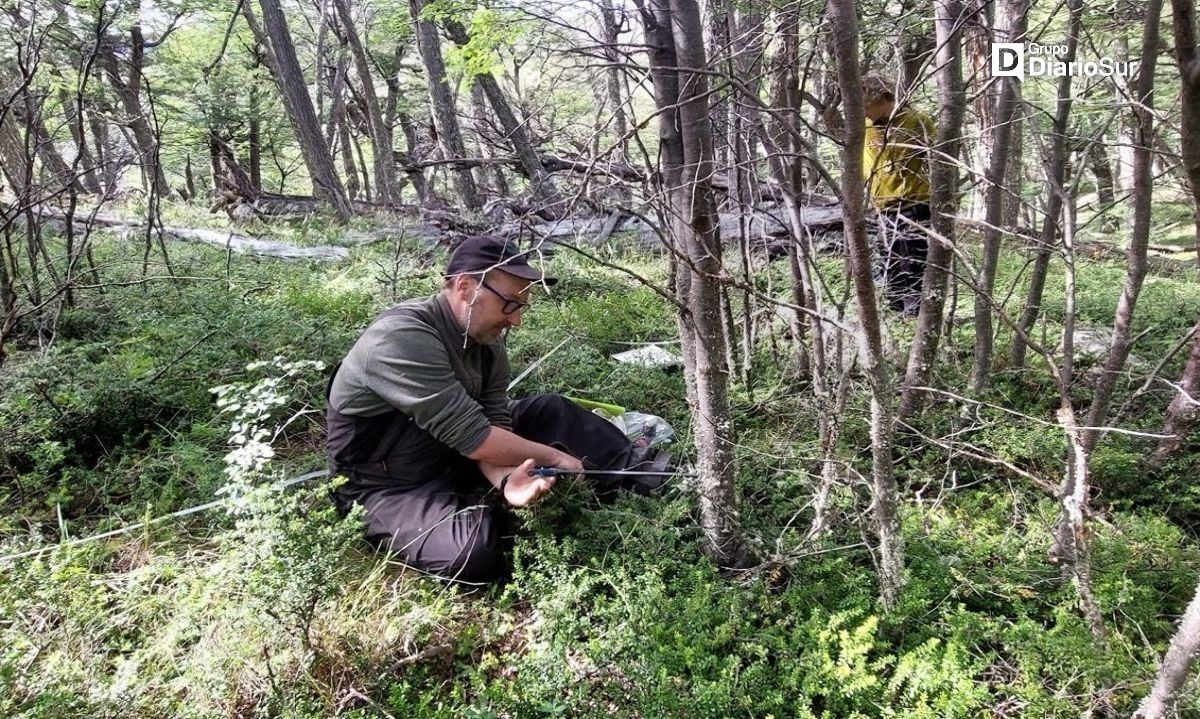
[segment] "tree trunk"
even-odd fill
[[[1117,126],[1118,139],[1117,148],[1117,176],[1122,193],[1131,194],[1135,189],[1136,161],[1135,157],[1139,122],[1137,114],[1133,112],[1124,112],[1119,115]],[[1112,89],[1113,102],[1119,107],[1127,101],[1123,98],[1132,96],[1134,90],[1129,86],[1132,79],[1115,73],[1110,81],[1115,85]],[[1113,43],[1114,60],[1119,64],[1128,66],[1129,60],[1128,42],[1124,27],[1116,27]]]
[[[1182,618],[1160,666],[1156,680],[1150,692],[1133,715],[1133,719],[1162,719],[1169,715],[1174,698],[1186,681],[1193,661],[1200,648],[1200,584],[1197,589]]]
[[[108,131],[107,122],[101,113],[97,112],[94,108],[89,108],[86,115],[94,147],[96,164],[100,170],[100,178],[103,192],[107,195],[115,190],[119,169],[109,155],[108,148]]]
[[[1192,195],[1197,249],[1200,253],[1200,139],[1197,135],[1200,131],[1200,57],[1196,49],[1195,15],[1194,0],[1171,0],[1176,59],[1181,81],[1181,95],[1182,115],[1180,132],[1182,157]],[[1168,407],[1162,433],[1169,436],[1162,438],[1149,461],[1151,466],[1160,467],[1176,455],[1183,445],[1195,424],[1198,412],[1195,393],[1200,384],[1200,331],[1194,339],[1188,361],[1176,390],[1176,395]]]
[[[396,189],[395,164],[392,149],[392,130],[384,122],[375,88],[369,59],[355,27],[348,0],[333,0],[344,30],[362,89],[362,95],[373,153],[373,171],[376,200],[382,204],[395,204],[398,200]]]
[[[1161,439],[1148,461],[1150,467],[1159,468],[1174,458],[1185,444],[1195,424],[1200,411],[1196,397],[1197,391],[1200,387],[1200,320],[1193,328],[1194,334],[1188,360],[1181,377],[1176,384],[1174,397],[1167,409],[1164,424],[1160,434],[1167,435]]]
[[[936,140],[930,156],[932,226],[935,236],[930,239],[922,283],[922,298],[913,341],[908,357],[903,388],[897,414],[898,419],[905,420],[913,414],[921,402],[922,392],[916,388],[928,384],[938,347],[944,311],[946,293],[956,234],[955,220],[958,210],[958,167],[966,102],[962,71],[962,29],[965,10],[962,0],[938,0],[935,5],[936,59],[936,80],[938,88],[938,111]]]
[[[732,417],[728,397],[728,375],[720,371],[722,344],[720,305],[721,246],[715,199],[711,183],[714,162],[710,120],[706,58],[698,4],[693,0],[670,0],[670,10],[676,55],[679,66],[679,116],[684,161],[680,184],[672,193],[683,245],[690,260],[688,306],[693,329],[690,355],[697,399],[696,430],[701,481],[701,515],[710,550],[720,565],[738,568],[747,566],[749,558],[740,532],[737,511]]]
[[[649,6],[637,0],[644,22],[659,118],[664,190],[667,194],[669,235],[688,261],[675,267],[678,295],[686,311],[681,313],[680,326],[698,458],[700,515],[708,552],[720,566],[746,567],[750,559],[740,529],[737,508],[731,413],[728,398],[728,378],[721,369],[724,354],[720,302],[721,245],[712,185],[713,153],[707,89],[707,67],[699,7],[694,0],[655,0]]]
[[[985,227],[982,238],[983,254],[978,276],[975,281],[974,322],[975,329],[974,356],[970,379],[971,391],[978,396],[984,391],[989,381],[994,344],[993,313],[1004,310],[996,305],[993,294],[1003,234],[1003,216],[1005,195],[1010,190],[1006,185],[1006,175],[1010,165],[1009,156],[1012,149],[1013,123],[1017,109],[1017,80],[1013,78],[1000,78],[997,96],[994,127],[992,131],[985,194]],[[1005,6],[1004,32],[1003,42],[1022,42],[1025,32],[1025,17],[1029,0],[1008,0]]]
[[[446,76],[439,35],[433,22],[420,17],[425,4],[424,0],[409,0],[410,13],[416,30],[417,46],[425,68],[431,103],[432,114],[438,137],[438,141],[446,160],[466,158],[466,151],[458,121],[457,112]],[[478,209],[480,204],[475,183],[469,168],[461,168],[451,171],[456,191],[463,206],[469,210]]]
[[[537,213],[548,219],[559,219],[565,216],[568,208],[565,200],[559,192],[552,177],[542,164],[528,136],[525,123],[518,119],[494,77],[488,73],[475,76],[474,81],[481,85],[506,136],[520,162],[522,168],[529,180]],[[458,45],[465,46],[470,39],[466,31],[457,21],[448,19],[444,25],[448,36]]]
[[[131,29],[131,51],[129,76],[127,80],[121,76],[117,57],[111,45],[102,43],[96,52],[96,61],[105,72],[118,96],[127,117],[127,123],[134,137],[145,186],[148,190],[152,187],[161,197],[170,191],[158,156],[159,142],[141,103],[142,68],[145,44],[140,26],[134,25]]]
[[[261,111],[259,95],[256,84],[251,84],[249,90],[250,117],[248,125],[248,162],[250,183],[256,191],[262,192],[262,154]]]
[[[884,356],[881,325],[872,277],[871,248],[866,234],[863,159],[865,132],[865,114],[860,69],[858,13],[853,0],[828,0],[827,11],[832,33],[831,39],[845,114],[841,183],[844,232],[850,256],[850,270],[858,306],[866,374],[871,388],[871,436],[873,508],[879,542],[878,561],[883,606],[889,609],[894,607],[904,583],[903,547],[897,511],[898,494],[893,471],[892,433],[893,421],[893,393],[889,369]]]
[[[76,152],[76,157],[78,164],[81,168],[80,180],[83,188],[88,193],[99,194],[101,190],[100,183],[95,170],[96,163],[89,148],[83,124],[82,108],[76,97],[72,97],[65,87],[61,87],[59,93],[59,101],[63,108],[66,123],[70,131]]]
[[[471,102],[474,115],[472,125],[478,144],[480,156],[485,159],[493,159],[497,157],[494,149],[499,143],[494,141],[488,120],[490,113],[486,94],[479,83],[471,83]],[[480,184],[490,187],[490,192],[496,197],[508,197],[510,193],[502,165],[492,164],[480,168]]]
[[[1012,367],[1023,367],[1027,348],[1026,338],[1033,328],[1040,314],[1042,297],[1050,261],[1054,252],[1063,205],[1066,200],[1066,169],[1070,146],[1067,135],[1072,104],[1072,77],[1065,74],[1058,82],[1055,118],[1051,130],[1049,156],[1046,161],[1045,169],[1049,187],[1040,235],[1023,310],[1018,322],[1019,332],[1013,337],[1010,358]],[[1061,59],[1065,62],[1074,61],[1082,28],[1083,0],[1069,0],[1069,22],[1066,53]]]
[[[284,106],[312,180],[314,197],[329,203],[338,221],[344,223],[348,221],[353,211],[334,166],[330,152],[321,135],[320,128],[282,9],[279,0],[258,0],[263,13],[264,30],[268,34],[273,58],[274,77],[284,100]]]
[[[1108,410],[1116,383],[1131,351],[1131,325],[1142,285],[1146,274],[1151,212],[1152,177],[1151,168],[1154,142],[1153,90],[1160,22],[1163,0],[1149,0],[1142,40],[1143,53],[1134,89],[1134,109],[1138,122],[1134,159],[1133,225],[1127,256],[1125,276],[1113,326],[1113,337],[1102,375],[1097,383],[1087,420],[1089,429],[1083,441],[1089,452],[1100,438],[1101,428],[1108,419]]]
[[[621,74],[621,57],[617,45],[619,41],[620,27],[617,21],[616,14],[611,0],[600,0],[600,10],[605,42],[604,53],[607,65],[605,73],[608,106],[612,114],[612,132],[614,141],[619,147],[618,161],[623,164],[629,164],[628,141],[628,124],[622,91]]]

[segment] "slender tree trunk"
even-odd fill
[[[395,163],[392,151],[392,129],[384,123],[376,92],[370,65],[366,51],[355,27],[348,0],[332,0],[342,23],[362,89],[362,96],[373,153],[373,169],[376,199],[382,204],[393,204],[397,201],[396,192]]]
[[[94,147],[96,163],[100,171],[100,178],[103,192],[107,195],[115,190],[116,180],[119,170],[114,162],[110,157],[108,151],[108,142],[109,138],[107,122],[101,113],[94,108],[90,108],[85,114],[88,122]]]
[[[1090,494],[1088,449],[1085,445],[1085,433],[1078,424],[1071,394],[1074,372],[1074,344],[1076,309],[1076,263],[1074,226],[1073,219],[1064,224],[1063,251],[1065,266],[1065,306],[1062,336],[1063,359],[1056,378],[1061,402],[1057,418],[1068,440],[1067,461],[1060,493],[1061,516],[1057,528],[1052,558],[1060,562],[1063,573],[1075,583],[1082,611],[1097,642],[1103,641],[1105,636],[1103,621],[1092,591],[1091,576],[1091,557],[1086,524]],[[1068,216],[1074,213],[1068,208]]]
[[[1013,337],[1010,358],[1013,367],[1023,367],[1028,343],[1024,340],[1032,330],[1040,314],[1042,297],[1049,266],[1057,239],[1063,205],[1066,198],[1066,168],[1070,145],[1067,136],[1072,105],[1072,77],[1065,74],[1058,82],[1055,118],[1051,128],[1049,156],[1044,164],[1049,186],[1042,226],[1024,306],[1018,325],[1021,331]],[[1082,25],[1083,0],[1069,0],[1068,6],[1070,15],[1067,40],[1067,53],[1061,58],[1065,63],[1075,60]]]
[[[304,77],[279,0],[258,0],[263,14],[264,29],[270,38],[269,46],[272,52],[274,76],[284,101],[284,106],[310,175],[315,198],[329,203],[338,221],[343,223],[349,220],[353,210],[336,172],[328,146],[324,142]]]
[[[974,358],[970,379],[971,391],[977,395],[984,391],[989,381],[994,344],[993,313],[1004,309],[997,306],[993,295],[999,256],[1004,230],[1002,226],[1005,194],[1010,190],[1005,183],[1012,148],[1013,124],[1017,108],[1016,79],[1002,78],[997,81],[999,85],[995,115],[996,124],[993,129],[985,191],[985,227],[982,238],[983,254],[978,276],[975,281],[974,323],[975,327]],[[1004,42],[1022,42],[1025,32],[1025,17],[1029,0],[1009,0],[1005,7]]]
[[[249,97],[248,148],[248,162],[250,183],[258,193],[262,191],[262,144],[260,99],[257,85],[252,83],[249,89]]]
[[[486,93],[480,83],[472,83],[471,90],[472,107],[474,112],[473,129],[478,141],[481,157],[492,159],[498,157],[494,149],[500,144],[497,137],[498,133],[492,131],[489,119],[491,113]],[[494,164],[480,169],[485,182],[479,183],[490,185],[491,193],[498,197],[508,197],[510,193],[509,187],[502,165]]]
[[[958,210],[958,165],[966,100],[962,72],[962,29],[965,23],[965,9],[961,0],[938,0],[935,4],[936,60],[936,80],[938,88],[938,114],[936,139],[930,155],[931,203],[934,237],[930,239],[922,284],[923,291],[913,343],[909,352],[902,393],[897,412],[898,419],[903,420],[911,416],[919,405],[923,394],[916,388],[928,384],[936,356],[944,311],[946,293],[956,234],[955,220]]]
[[[619,40],[620,30],[612,0],[600,0],[600,10],[605,42],[604,53],[607,64],[605,75],[608,106],[612,114],[612,133],[614,141],[620,148],[617,160],[622,164],[629,164],[628,141],[628,126],[621,80],[621,57],[617,47]]]
[[[1171,0],[1176,63],[1180,74],[1182,115],[1180,134],[1182,158],[1192,196],[1197,251],[1200,252],[1200,139],[1197,135],[1200,131],[1200,56],[1197,52],[1196,23],[1194,0]],[[1196,334],[1184,372],[1177,385],[1176,395],[1168,407],[1164,424],[1161,434],[1166,435],[1159,443],[1149,462],[1151,466],[1160,467],[1176,455],[1186,441],[1197,419],[1198,407],[1195,394],[1200,385],[1200,333]]]
[[[1185,444],[1200,415],[1197,393],[1200,388],[1200,320],[1193,328],[1194,334],[1188,360],[1181,376],[1176,385],[1174,398],[1169,404],[1161,434],[1166,436],[1161,439],[1148,461],[1150,467],[1159,468],[1174,458]]]
[[[127,122],[134,138],[145,185],[148,190],[152,187],[161,197],[170,191],[158,157],[158,139],[143,108],[141,100],[142,72],[145,44],[140,26],[134,25],[131,29],[130,41],[131,45],[130,67],[128,79],[123,78],[119,69],[117,57],[111,47],[102,46],[97,52],[97,61],[108,77],[121,103],[127,117]]]
[[[66,123],[70,131],[81,171],[80,180],[85,191],[94,194],[99,194],[101,190],[99,181],[95,169],[96,164],[88,145],[80,106],[64,86],[59,90],[59,101],[63,108]]]
[[[458,121],[456,108],[446,75],[439,34],[433,22],[421,19],[421,14],[425,4],[424,0],[409,0],[410,13],[416,30],[417,44],[425,70],[430,96],[432,113],[440,145],[446,160],[466,158],[466,151]],[[470,168],[457,168],[451,173],[460,202],[469,210],[478,209],[480,205],[474,180]]]
[[[720,566],[745,567],[750,559],[740,530],[737,508],[732,426],[727,390],[728,376],[722,371],[723,343],[720,309],[721,246],[712,184],[713,152],[707,90],[706,60],[699,8],[694,0],[653,0],[648,8],[643,0],[636,0],[644,22],[659,118],[663,187],[669,207],[669,235],[686,260],[675,267],[678,296],[685,308],[679,320],[698,453],[700,515],[708,552]]]
[[[711,183],[714,159],[709,110],[707,68],[699,8],[695,0],[670,0],[673,36],[679,67],[679,115],[684,163],[680,186],[673,188],[674,207],[684,221],[677,222],[689,260],[690,291],[686,298],[694,328],[690,351],[697,398],[696,430],[700,461],[702,521],[713,557],[724,566],[747,567],[749,558],[740,533],[734,484],[735,472],[732,418],[728,398],[728,375],[721,370],[722,343],[720,305],[721,246],[715,199]]]
[[[197,195],[197,188],[191,161],[190,153],[185,156],[185,191],[187,195],[186,200],[190,201],[195,199]]]
[[[1117,153],[1117,175],[1121,190],[1128,194],[1135,192],[1136,158],[1135,160],[1139,122],[1138,116],[1133,112],[1126,112],[1119,115],[1117,129],[1118,136]],[[1128,102],[1127,97],[1133,97],[1134,91],[1130,85],[1130,78],[1115,74],[1111,80],[1113,84],[1112,93],[1114,103],[1119,107]],[[1128,66],[1129,60],[1128,40],[1126,36],[1124,27],[1116,27],[1113,43],[1114,58],[1117,63]]]
[[[871,389],[871,437],[873,506],[879,542],[877,557],[883,605],[889,609],[895,606],[904,583],[904,561],[898,514],[898,493],[893,471],[892,433],[893,419],[893,394],[890,373],[884,354],[881,325],[872,277],[871,248],[866,234],[863,159],[863,146],[865,138],[865,116],[860,69],[858,13],[853,0],[828,0],[827,15],[832,32],[832,45],[845,111],[844,145],[842,149],[842,204],[844,233],[850,256],[850,266],[860,318],[865,369]]]
[[[1088,427],[1099,428],[1105,424],[1115,385],[1131,351],[1131,324],[1147,269],[1152,186],[1153,180],[1151,172],[1154,133],[1153,98],[1154,77],[1159,39],[1159,26],[1163,0],[1148,0],[1142,41],[1143,53],[1134,89],[1135,112],[1138,122],[1134,159],[1133,225],[1127,255],[1125,276],[1113,326],[1113,337],[1103,371],[1095,390],[1087,421]],[[1097,429],[1089,429],[1084,439],[1084,445],[1090,452],[1102,433]]]
[[[548,219],[558,219],[564,217],[567,211],[566,201],[559,192],[552,177],[542,164],[525,128],[526,124],[518,119],[494,77],[489,74],[479,74],[473,79],[482,87],[503,130],[530,182],[532,195],[535,201],[538,213]],[[469,37],[465,29],[455,20],[447,20],[444,24],[447,34],[456,44],[463,46],[468,43]]]
[[[1200,648],[1200,584],[1197,589],[1182,618],[1160,666],[1156,680],[1150,692],[1133,715],[1133,719],[1162,719],[1175,714],[1168,714],[1171,710],[1174,699],[1187,680],[1191,666]]]

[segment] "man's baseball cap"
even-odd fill
[[[445,271],[446,277],[471,273],[482,273],[492,269],[497,269],[520,278],[535,282],[544,282],[547,286],[557,283],[557,278],[546,276],[541,270],[530,265],[527,259],[532,250],[520,251],[515,242],[496,235],[479,235],[466,237],[453,251]]]

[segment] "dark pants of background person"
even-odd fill
[[[338,506],[345,512],[354,504],[363,506],[366,536],[408,564],[438,576],[467,583],[483,583],[503,578],[509,570],[505,554],[511,539],[512,514],[473,461],[459,454],[397,411],[378,421],[373,432],[349,432],[357,420],[329,409],[328,424],[331,472],[349,478],[334,495]],[[622,432],[606,420],[582,409],[560,395],[545,394],[510,402],[514,432],[526,439],[555,447],[580,458],[588,469],[664,469],[669,458],[654,449],[634,448]],[[649,487],[622,475],[588,475],[589,482],[603,496],[618,489],[643,490]],[[351,442],[358,447],[346,446],[349,434],[360,435]]]
[[[878,212],[879,228],[878,241],[879,263],[877,270],[877,278],[884,287],[885,294],[890,308],[907,316],[916,316],[919,310],[923,278],[928,248],[928,240],[923,228],[912,223],[927,226],[932,216],[929,204],[915,204],[896,209],[885,209]]]

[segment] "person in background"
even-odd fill
[[[567,473],[584,469],[669,471],[669,456],[652,448],[636,448],[615,426],[558,395],[546,394],[510,402],[507,392],[510,371],[505,342],[507,332],[520,325],[536,288],[557,282],[529,264],[527,254],[501,237],[486,235],[466,238],[451,254],[442,289],[433,296],[406,301],[381,313],[363,333],[331,376],[327,394],[327,451],[331,474],[348,478],[334,496],[343,512],[355,504],[363,506],[366,535],[408,564],[440,577],[477,584],[503,578],[509,570],[505,556],[512,517],[505,507],[529,507],[553,489],[556,478],[530,475],[533,467],[552,467]],[[666,478],[591,474],[587,477],[603,495],[617,488],[649,493]]]
[[[880,263],[876,277],[883,283],[889,307],[910,317],[916,316],[919,310],[923,275],[928,246],[927,235],[921,226],[930,223],[929,145],[934,135],[934,123],[931,117],[903,103],[897,103],[894,82],[879,75],[869,75],[863,78],[866,131],[864,146],[864,171],[870,202],[877,211],[880,229],[878,237]]]

